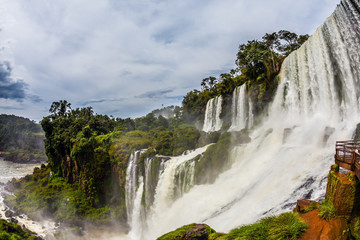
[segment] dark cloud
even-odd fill
[[[18,101],[22,101],[26,96],[25,91],[27,85],[24,81],[17,79],[19,80],[14,80],[11,76],[12,69],[10,65],[10,63],[5,61],[5,62],[0,63],[0,98],[9,99],[13,99]]]
[[[138,98],[159,98],[163,97],[167,94],[172,92],[174,91],[170,89],[168,90],[159,90],[149,91],[135,97]]]
[[[29,85],[22,80],[20,79],[13,80],[15,79],[12,76],[12,70],[13,70],[9,62],[5,61],[1,63],[0,64],[0,98],[16,100],[16,101],[21,102],[26,98],[30,99],[31,102],[38,103],[42,101],[42,100],[39,96],[33,95],[27,95],[25,91],[25,90],[28,86]]]

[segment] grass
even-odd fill
[[[278,216],[264,218],[259,221],[255,223],[250,225],[246,225],[239,228],[233,229],[229,234],[221,236],[214,239],[239,240],[294,240],[298,239],[307,228],[307,224],[301,219],[299,217],[297,213],[287,212],[289,213],[284,213]]]
[[[327,199],[323,200],[320,206],[319,211],[320,212],[319,215],[320,217],[326,220],[328,220],[333,217],[335,216],[336,210],[332,203]]]
[[[318,203],[317,202],[313,202],[303,211],[306,213],[310,212],[316,209],[318,209]]]
[[[245,225],[238,228],[232,230],[227,234],[221,233],[217,233],[209,227],[208,230],[209,235],[208,238],[210,240],[294,240],[298,239],[307,228],[307,223],[299,217],[297,213],[290,212],[284,213],[278,216],[267,217],[262,219],[255,223],[250,225]],[[176,240],[185,239],[186,231],[194,228],[195,224],[190,224],[177,229],[177,230],[168,233],[158,238],[157,240]],[[197,237],[192,239],[198,239]]]

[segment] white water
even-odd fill
[[[21,164],[4,161],[1,157],[0,160],[0,218],[9,220],[5,215],[7,208],[4,204],[4,199],[2,194],[12,194],[5,190],[5,184],[13,178],[17,179],[25,176],[32,173],[35,167],[40,167],[40,164]],[[48,220],[38,221],[34,221],[30,219],[24,215],[14,217],[18,222],[19,226],[25,226],[30,230],[36,233],[42,237],[47,237],[45,236],[51,237],[53,232],[55,232],[56,228],[54,222]]]
[[[247,94],[247,91],[246,84],[244,84],[239,87],[236,88],[233,93],[232,104],[232,124],[229,130],[230,131],[236,130],[236,131],[247,128],[251,128],[253,124],[254,119],[253,114],[253,109],[252,104]]]
[[[136,203],[137,191],[137,187],[138,189],[139,185],[143,184],[142,181],[138,180],[139,172],[138,166],[137,164],[142,152],[146,151],[144,150],[138,150],[131,154],[131,155],[128,161],[128,165],[126,173],[126,183],[125,187],[126,195],[126,206],[128,221],[129,224],[132,225],[133,221],[132,219],[134,214],[135,214],[134,211],[140,211],[137,209],[135,209]]]
[[[208,132],[217,131],[221,129],[222,125],[222,121],[220,118],[221,111],[222,107],[222,96],[218,96],[215,98],[213,98],[209,100],[206,106],[204,122],[203,127],[203,131]]]
[[[360,77],[360,17],[350,0],[343,0],[340,6],[300,49],[290,55],[284,62],[280,77],[281,81],[267,118],[249,134],[252,140],[248,145],[235,146],[232,152],[233,165],[231,169],[221,174],[213,184],[194,186],[179,198],[174,198],[174,185],[175,165],[180,166],[182,159],[167,163],[158,183],[154,203],[151,214],[146,220],[147,227],[144,239],[153,239],[180,226],[194,222],[202,222],[210,224],[217,231],[226,232],[235,227],[256,221],[261,217],[290,210],[294,207],[297,199],[306,198],[318,200],[324,197],[327,174],[333,161],[335,141],[349,139],[360,119],[359,109],[360,95],[359,81]],[[214,114],[215,108],[215,98],[208,102],[203,130],[213,131],[218,115]],[[242,115],[242,121],[233,120],[232,130],[240,130],[245,126],[247,121],[253,122],[253,117],[248,115],[248,120]],[[246,100],[242,99],[236,110],[242,112],[241,105]],[[240,97],[241,93],[233,93]],[[249,104],[248,109],[253,107]]]

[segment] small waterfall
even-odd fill
[[[217,131],[221,129],[222,125],[222,121],[220,118],[220,116],[222,108],[222,97],[221,95],[211,99],[207,102],[205,113],[204,123],[203,127],[203,131],[208,132]]]
[[[176,198],[180,197],[185,193],[189,191],[192,186],[193,188],[194,184],[195,176],[194,177],[195,169],[195,160],[191,160],[179,165],[176,169],[175,172],[175,180],[176,190],[175,194]]]
[[[143,195],[144,185],[143,178],[141,175],[139,178],[138,184],[138,188],[136,191],[135,197],[133,203],[134,208],[132,209],[131,214],[130,222],[131,230],[128,235],[129,235],[131,239],[138,240],[136,239],[142,238],[142,236],[144,228],[143,224],[144,222],[144,216],[141,214],[145,211],[143,211],[143,207],[141,203]]]
[[[162,173],[164,169],[166,164],[165,165],[166,161],[170,158],[164,157],[155,157],[151,158],[147,158],[145,162],[145,195],[144,193],[145,199],[145,203],[147,210],[151,207],[154,201],[155,190],[158,183],[160,174]]]
[[[138,178],[139,174],[139,169],[137,164],[140,157],[144,150],[138,150],[131,154],[130,159],[129,157],[128,165],[126,173],[126,183],[125,187],[126,195],[126,206],[128,221],[129,225],[132,226],[134,213],[135,209],[138,211],[139,206],[136,205],[136,201],[137,193],[137,188],[142,184],[139,180]]]
[[[251,128],[253,124],[254,119],[253,112],[253,108],[252,104],[247,95],[247,91],[246,84],[244,84],[239,87],[236,88],[233,93],[232,104],[232,122],[231,126],[229,130],[232,131],[237,131],[241,130],[245,128]]]

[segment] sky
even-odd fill
[[[218,77],[220,73],[227,73],[235,67],[235,59],[239,44],[245,43],[249,40],[260,39],[264,34],[284,29],[300,34],[312,34],[335,9],[340,0],[165,0],[43,0],[0,0],[0,113],[13,114],[39,121],[46,115],[53,101],[66,100],[71,103],[73,108],[91,106],[96,113],[110,115],[123,118],[143,116],[155,109],[171,105],[181,105],[182,98],[191,90],[200,88],[201,79],[211,76]]]

